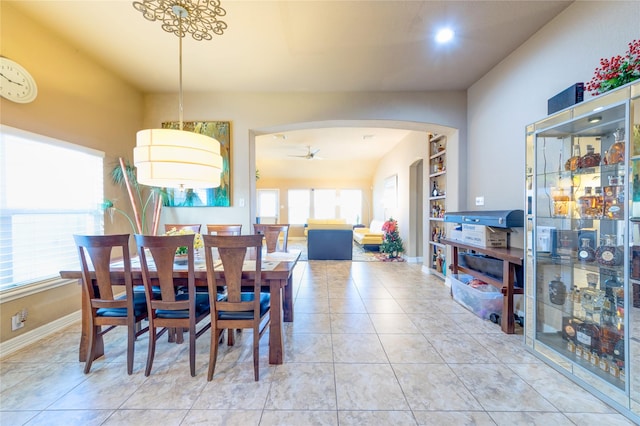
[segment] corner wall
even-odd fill
[[[61,37],[38,24],[14,8],[10,2],[2,2],[0,22],[1,55],[13,59],[25,67],[34,77],[38,86],[38,96],[32,103],[19,104],[0,99],[0,120],[2,124],[99,150],[105,151],[105,197],[125,199],[124,193],[111,185],[110,171],[119,156],[131,157],[132,148],[135,143],[135,133],[140,127],[142,119],[142,97],[140,93],[96,62],[88,55],[71,46]],[[64,285],[13,300],[0,300],[0,342],[4,342],[80,310],[80,287],[76,281]],[[24,328],[11,332],[11,316],[24,307],[29,313]],[[108,232],[131,232],[124,220],[113,225],[107,220],[105,226]],[[72,196],[60,188],[60,197]]]

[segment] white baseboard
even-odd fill
[[[24,333],[16,337],[0,343],[0,358],[7,356],[58,331],[63,328],[73,324],[76,322],[81,320],[81,311],[77,311],[75,312],[30,331]]]

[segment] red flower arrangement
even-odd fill
[[[383,241],[380,247],[380,252],[389,254],[389,257],[394,258],[398,257],[400,253],[404,252],[403,242],[399,234],[398,229],[397,221],[390,217],[389,220],[385,221],[382,227],[383,235],[384,233]]]
[[[640,40],[634,40],[628,44],[629,49],[624,56],[617,55],[609,59],[602,58],[600,61],[600,67],[595,69],[594,75],[590,82],[586,83],[586,89],[591,92],[593,96],[604,93],[640,78]]]
[[[382,227],[382,231],[386,233],[390,233],[390,234],[395,232],[397,225],[397,221],[396,221],[391,218],[391,219],[385,222],[384,223]]]

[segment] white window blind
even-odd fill
[[[103,163],[104,153],[61,141],[6,126],[0,126],[0,291],[57,277],[60,270],[80,268],[72,234],[103,234],[104,226],[101,205],[103,201]]]

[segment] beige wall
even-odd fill
[[[0,120],[2,124],[100,150],[105,152],[105,193],[107,197],[124,199],[124,193],[110,184],[109,173],[118,156],[130,156],[135,139],[135,132],[141,127],[143,100],[139,92],[94,61],[85,53],[68,45],[65,41],[21,14],[10,4],[3,1],[0,22],[1,55],[13,59],[25,67],[34,77],[38,86],[38,95],[34,102],[27,104],[19,104],[0,99]],[[0,304],[0,343],[74,312],[80,310],[80,287],[74,282],[50,290]],[[29,313],[25,327],[15,332],[11,332],[11,316],[23,308],[27,308]],[[118,221],[115,226],[105,223],[108,232],[122,231],[130,233],[130,228],[122,221]],[[61,188],[60,197],[71,196]]]
[[[334,123],[338,120],[343,125],[366,127],[384,127],[401,128],[424,133],[430,131],[441,133],[457,129],[457,144],[463,153],[466,136],[466,92],[408,92],[352,93],[347,96],[341,93],[185,93],[184,108],[185,119],[226,120],[232,121],[232,208],[163,209],[163,222],[169,222],[179,215],[182,221],[193,223],[206,223],[211,220],[221,223],[242,223],[248,230],[255,217],[255,135],[276,133],[296,128],[326,127],[326,123]],[[146,97],[145,126],[158,126],[161,122],[175,119],[175,96],[163,94],[153,94]],[[452,174],[461,173],[465,171],[452,166]],[[376,182],[371,182],[374,189],[373,199],[375,203]],[[372,207],[373,217],[378,218],[378,213]],[[244,207],[240,207],[240,200],[245,202]]]
[[[484,195],[487,209],[523,208],[524,194],[524,126],[546,115],[546,100],[577,81],[588,81],[600,58],[624,52],[629,41],[640,36],[640,1],[618,2],[576,2],[479,81],[466,92],[444,93],[185,93],[185,119],[228,120],[232,122],[233,206],[228,208],[164,209],[164,221],[178,219],[203,223],[239,222],[248,227],[256,213],[252,198],[255,191],[255,135],[286,130],[292,126],[339,120],[350,120],[363,124],[377,120],[402,121],[411,130],[429,130],[429,123],[461,130],[456,135],[459,157],[465,159],[450,174],[468,172],[459,186],[464,197],[458,208],[472,207],[474,197]],[[172,94],[150,94],[144,97],[105,68],[91,60],[89,53],[79,51],[15,11],[10,4],[3,3],[1,21],[2,55],[15,59],[31,71],[39,84],[39,95],[35,102],[23,106],[0,100],[1,123],[106,151],[106,172],[119,155],[130,157],[136,130],[176,118],[176,99]],[[54,289],[56,305],[68,306],[65,313],[79,309],[78,287]],[[4,331],[9,313],[2,307],[0,342],[17,334]],[[106,197],[125,199],[121,191],[110,186],[106,177]],[[52,316],[28,323],[23,332],[51,320]],[[129,230],[123,221],[113,226],[107,223],[107,230]],[[53,308],[33,302],[39,312],[52,312]],[[239,207],[239,199],[246,201],[244,207]],[[380,171],[381,178],[388,173],[387,169]],[[24,299],[26,307],[32,303],[30,299]],[[501,167],[493,167],[499,159]]]
[[[640,1],[597,2],[580,1],[574,3],[470,88],[468,92],[468,157],[467,204],[472,208],[492,210],[525,208],[524,189],[525,126],[547,116],[547,100],[577,82],[589,82],[601,58],[608,58],[625,52],[628,48],[628,43],[635,39],[640,39]],[[473,201],[476,196],[485,196],[485,207],[475,207]],[[516,238],[522,241],[523,235],[518,234]],[[501,166],[495,168],[497,160]],[[592,96],[584,94],[587,99]]]

